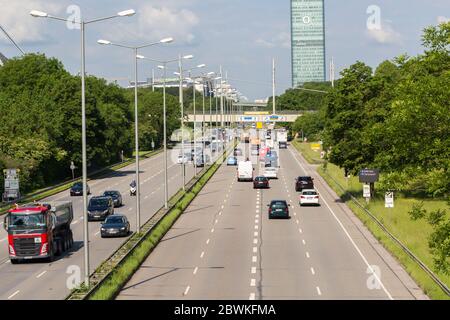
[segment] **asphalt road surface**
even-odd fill
[[[74,219],[71,226],[74,234],[74,246],[72,250],[52,263],[38,262],[29,262],[13,265],[9,262],[7,247],[7,234],[3,227],[3,219],[0,232],[0,299],[64,299],[70,291],[69,288],[79,271],[82,282],[84,278],[83,220],[82,215],[82,197],[70,197],[68,189],[43,201],[62,200],[73,201]],[[164,171],[163,153],[141,161],[140,166],[141,174],[140,178],[141,186],[141,223],[144,224],[164,203]],[[124,206],[115,209],[115,213],[125,214],[129,219],[132,231],[136,229],[136,197],[129,197],[129,184],[135,176],[134,165],[130,165],[108,176],[88,181],[92,195],[100,195],[106,190],[118,190],[122,193]],[[100,234],[100,222],[89,222],[90,256],[91,272],[105,259],[110,256],[127,238],[111,238],[101,239]],[[169,164],[169,196],[177,192],[182,185],[181,167],[172,160]],[[187,181],[193,177],[194,170],[191,163],[186,166]],[[178,150],[171,150],[176,156],[168,159],[175,159],[179,152]]]
[[[299,155],[290,147],[286,150],[279,150],[280,160],[279,179],[270,181],[270,190],[254,190],[251,182],[236,182],[236,167],[223,165],[217,172],[123,289],[117,299],[345,299],[423,299],[427,298],[404,270],[355,217],[337,196]],[[321,207],[299,207],[298,194],[294,188],[294,180],[297,175],[313,175],[321,200]],[[290,202],[291,220],[268,220],[267,205],[271,199],[284,199]],[[259,164],[255,164],[255,175],[262,171]],[[241,144],[241,148],[249,147]]]

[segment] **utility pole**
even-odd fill
[[[330,63],[330,79],[332,87],[334,88],[335,73],[334,58],[335,57],[332,57]]]
[[[277,114],[276,113],[276,104],[275,99],[276,101],[275,94],[276,90],[275,83],[275,59],[273,58],[272,75],[274,76],[272,78],[273,82],[273,115]]]

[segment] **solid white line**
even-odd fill
[[[313,267],[311,267],[311,271],[312,275],[315,275],[315,271]]]
[[[11,299],[21,291],[19,290],[18,290],[12,294],[7,298],[8,300]]]
[[[256,273],[256,267],[252,267],[251,269],[251,273],[254,274]]]
[[[393,298],[379,278],[378,276],[363,254],[350,235],[342,223],[331,208],[326,200],[322,198],[323,201],[326,205],[344,232],[352,244],[363,260],[367,266],[372,272],[373,276],[377,279],[378,283],[380,284],[390,300],[394,300]],[[304,171],[306,174],[306,171],[302,164],[299,161],[295,156],[291,149],[289,149],[294,158],[299,165]]]
[[[255,263],[257,262],[257,256],[252,256],[252,262]]]
[[[306,252],[306,257],[309,258],[310,258],[310,256],[309,252]]]
[[[203,251],[200,256],[200,258],[203,258],[205,253],[204,251]]]
[[[193,272],[194,276],[197,272],[198,270],[198,267],[195,267],[195,268]]]
[[[255,300],[255,293],[251,293],[249,297],[249,300]]]
[[[187,295],[190,289],[190,286],[187,286],[186,290],[184,291],[184,295]]]
[[[42,276],[46,273],[48,272],[46,271],[41,272],[38,276],[37,274],[36,278],[40,278]]]
[[[319,296],[322,295],[320,288],[317,286],[316,289]]]
[[[250,286],[252,287],[256,286],[256,280],[255,279],[251,279]]]

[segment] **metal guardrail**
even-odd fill
[[[78,178],[66,180],[55,185],[53,185],[25,195],[14,201],[5,203],[0,203],[0,216],[6,213],[6,211],[12,204],[17,203],[21,203],[31,201],[31,199],[38,200],[34,198],[44,194],[50,191],[61,187],[65,185],[79,181],[82,177],[76,177]],[[118,165],[122,165],[126,166],[134,162],[134,157],[127,160],[110,165],[104,168],[99,169],[92,172],[88,173],[88,176],[92,178],[93,177],[103,173]],[[163,151],[159,148],[158,150],[150,151],[141,155],[140,157],[145,157],[151,154],[156,155]]]
[[[437,276],[430,268],[426,265],[410,250],[397,238],[391,233],[383,223],[366,208],[350,193],[342,186],[325,170],[324,171],[326,174],[343,192],[349,196],[353,202],[367,214],[368,214],[371,219],[402,249],[413,261],[417,263],[422,270],[426,272],[437,285],[450,297],[450,290],[446,284],[441,280]]]
[[[185,193],[180,190],[175,195],[170,198],[168,209],[161,207],[141,228],[141,233],[137,234],[135,233],[127,240],[102,263],[94,272],[90,277],[91,286],[88,291],[75,290],[69,294],[66,300],[84,300],[89,298],[119,265],[121,265],[148,236],[164,217],[175,208],[179,200],[183,198],[209,170],[214,164],[222,164],[225,160],[228,153],[233,149],[235,144],[233,142],[230,149],[230,147],[222,153],[212,165],[204,167],[198,176],[191,179],[186,186]]]

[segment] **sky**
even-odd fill
[[[111,80],[118,80],[120,85],[126,85],[133,76],[133,55],[131,50],[96,44],[98,38],[133,46],[151,43],[170,36],[176,39],[173,43],[142,49],[140,54],[156,59],[170,60],[182,55],[192,54],[196,58],[186,62],[186,69],[203,63],[207,65],[206,72],[218,72],[220,64],[226,72],[230,83],[251,100],[264,99],[272,95],[272,58],[276,59],[276,94],[281,94],[291,85],[290,12],[290,0],[114,0],[80,1],[52,0],[0,0],[0,23],[26,52],[39,52],[59,59],[72,74],[80,71],[80,31],[60,21],[30,17],[29,11],[35,9],[57,16],[68,18],[80,11],[82,17],[86,20],[112,15],[120,11],[132,8],[137,12],[136,16],[111,20],[88,25],[86,31],[87,73]],[[327,61],[334,57],[337,78],[340,71],[359,60],[375,68],[382,61],[406,53],[411,56],[423,52],[420,38],[424,27],[450,20],[450,0],[325,0],[326,38],[326,49]],[[0,33],[0,51],[7,57],[17,56],[19,52]],[[155,64],[142,60],[139,64],[139,79],[144,80],[150,76]]]

